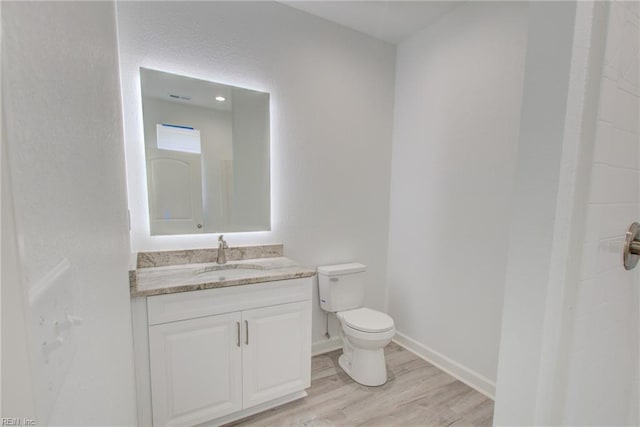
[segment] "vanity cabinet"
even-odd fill
[[[311,279],[305,278],[147,297],[146,304],[134,303],[134,318],[145,318],[148,335],[148,380],[138,374],[138,399],[150,401],[152,424],[156,426],[172,425],[221,424],[305,396],[304,389],[310,386],[311,334]],[[141,425],[150,425],[143,407],[138,417]],[[136,357],[136,370],[145,369],[145,360]],[[136,352],[144,350],[138,341],[142,328],[136,333]],[[145,309],[145,315],[135,312]]]

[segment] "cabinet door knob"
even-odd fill
[[[236,322],[237,326],[237,347],[240,347],[241,345],[241,333],[240,322],[238,321]]]
[[[246,332],[245,337],[245,344],[248,345],[249,343],[249,327],[248,322],[249,321],[245,320],[245,328]]]

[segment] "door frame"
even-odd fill
[[[552,425],[557,423],[564,403],[563,388],[566,381],[566,350],[569,316],[579,277],[582,237],[586,220],[585,207],[588,196],[591,165],[595,140],[595,131],[608,8],[606,2],[532,2],[529,6],[529,32],[518,153],[517,177],[515,181],[505,289],[494,420],[494,425]]]

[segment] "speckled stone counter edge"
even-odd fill
[[[181,285],[143,290],[138,290],[135,288],[131,288],[131,297],[143,297],[193,291],[234,286],[271,282],[273,281],[312,277],[316,275],[315,271],[307,269],[300,269],[302,270],[294,273],[290,272],[281,274],[276,274],[269,276],[245,278],[213,282],[208,282],[197,284]]]
[[[217,248],[209,248],[207,249],[177,250],[173,251],[141,252],[137,253],[137,268],[148,268],[175,265],[204,263],[208,263],[215,262],[217,258]],[[226,257],[229,261],[249,259],[283,257],[283,244],[274,244],[272,245],[229,247],[226,251]]]
[[[136,270],[129,270],[129,279],[130,289],[132,290],[136,288],[137,284],[137,279]]]

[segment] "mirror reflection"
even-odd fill
[[[252,90],[142,68],[140,68],[150,225],[151,235],[259,231],[270,230],[270,159],[269,94]]]

